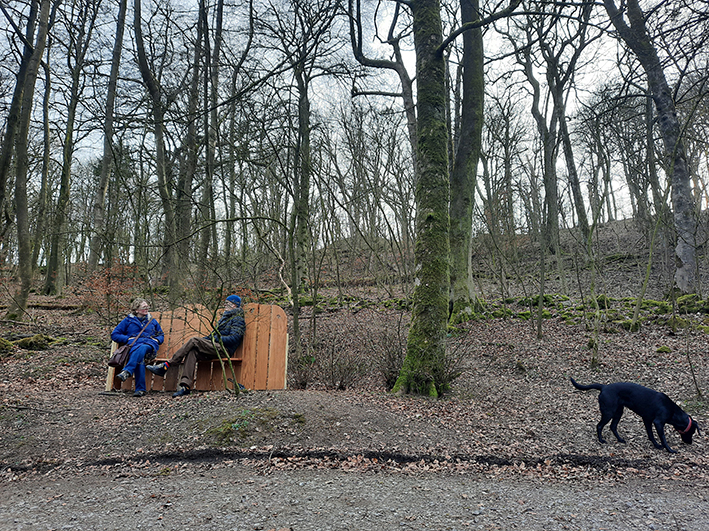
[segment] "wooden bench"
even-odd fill
[[[278,305],[248,304],[244,307],[246,327],[244,340],[231,359],[237,381],[247,389],[258,390],[286,389],[288,339],[286,313]],[[155,363],[167,360],[191,337],[208,335],[216,325],[218,316],[212,320],[213,312],[202,306],[196,306],[152,314],[164,330],[165,338],[158,351]],[[193,390],[221,390],[225,388],[221,362],[217,359],[198,362]],[[156,391],[175,391],[180,378],[182,365],[170,367],[165,377],[159,377],[146,370],[146,389]],[[133,390],[134,379],[130,378],[123,382],[117,378],[116,368],[108,367],[105,390]],[[228,379],[233,379],[228,362],[225,358],[224,363]],[[228,388],[233,388],[233,381],[227,381]],[[111,353],[118,346],[112,342]]]

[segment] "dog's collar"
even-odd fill
[[[689,422],[687,428],[683,430],[678,429],[680,428],[675,428],[678,433],[683,434],[687,433],[690,429],[692,426],[692,419],[693,418],[689,417]]]

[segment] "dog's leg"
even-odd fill
[[[624,409],[621,405],[616,411],[612,418],[613,419],[610,425],[611,432],[617,437],[618,442],[625,443],[627,442],[618,434],[617,427],[620,421],[623,414]]]
[[[618,404],[615,396],[604,391],[606,388],[605,386],[599,395],[598,400],[601,418],[597,426],[597,435],[599,442],[606,443],[606,441],[602,435],[602,431],[606,424],[617,414]],[[612,429],[615,434],[615,430],[612,424]],[[620,408],[622,415],[622,405]]]
[[[655,428],[657,432],[662,443],[661,445],[658,445],[654,439],[654,438],[651,439],[655,445],[658,449],[663,447],[669,451],[667,452],[673,453],[677,452],[671,448],[668,444],[666,440],[664,429],[664,424],[656,420],[654,422]]]
[[[657,449],[663,448],[663,445],[659,444],[655,438],[652,428],[653,428],[653,422],[649,419],[643,419],[647,434],[649,439]],[[664,439],[664,430],[659,438]],[[658,434],[662,433],[658,428]]]
[[[612,417],[602,412],[602,416],[601,419],[597,425],[597,435],[599,442],[604,444],[607,442],[602,435],[602,431],[606,424],[610,421]]]

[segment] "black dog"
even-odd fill
[[[672,453],[676,453],[666,442],[664,430],[665,423],[672,425],[680,435],[683,441],[688,444],[692,444],[692,437],[695,431],[701,436],[700,426],[665,394],[634,383],[623,382],[606,385],[595,383],[588,385],[580,385],[574,379],[570,378],[573,385],[580,390],[596,389],[601,391],[598,398],[601,415],[601,419],[597,426],[597,432],[598,440],[602,443],[606,442],[602,436],[602,431],[605,425],[613,419],[609,427],[619,442],[626,443],[618,434],[617,427],[625,407],[636,413],[642,418],[650,441],[659,449],[663,447]],[[662,444],[657,443],[652,431],[654,425]]]

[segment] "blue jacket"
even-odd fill
[[[140,319],[136,315],[130,314],[117,325],[111,334],[111,339],[120,344],[130,343],[140,332],[148,320],[150,321],[148,325],[137,340],[133,346],[148,345],[151,347],[151,353],[156,353],[160,345],[164,340],[164,334],[157,320],[152,318],[149,313],[145,319]]]
[[[230,311],[224,312],[217,325],[217,329],[205,338],[209,339],[213,339],[217,341],[220,339],[230,356],[233,356],[236,350],[241,343],[245,332],[245,321],[243,308],[238,307]]]

